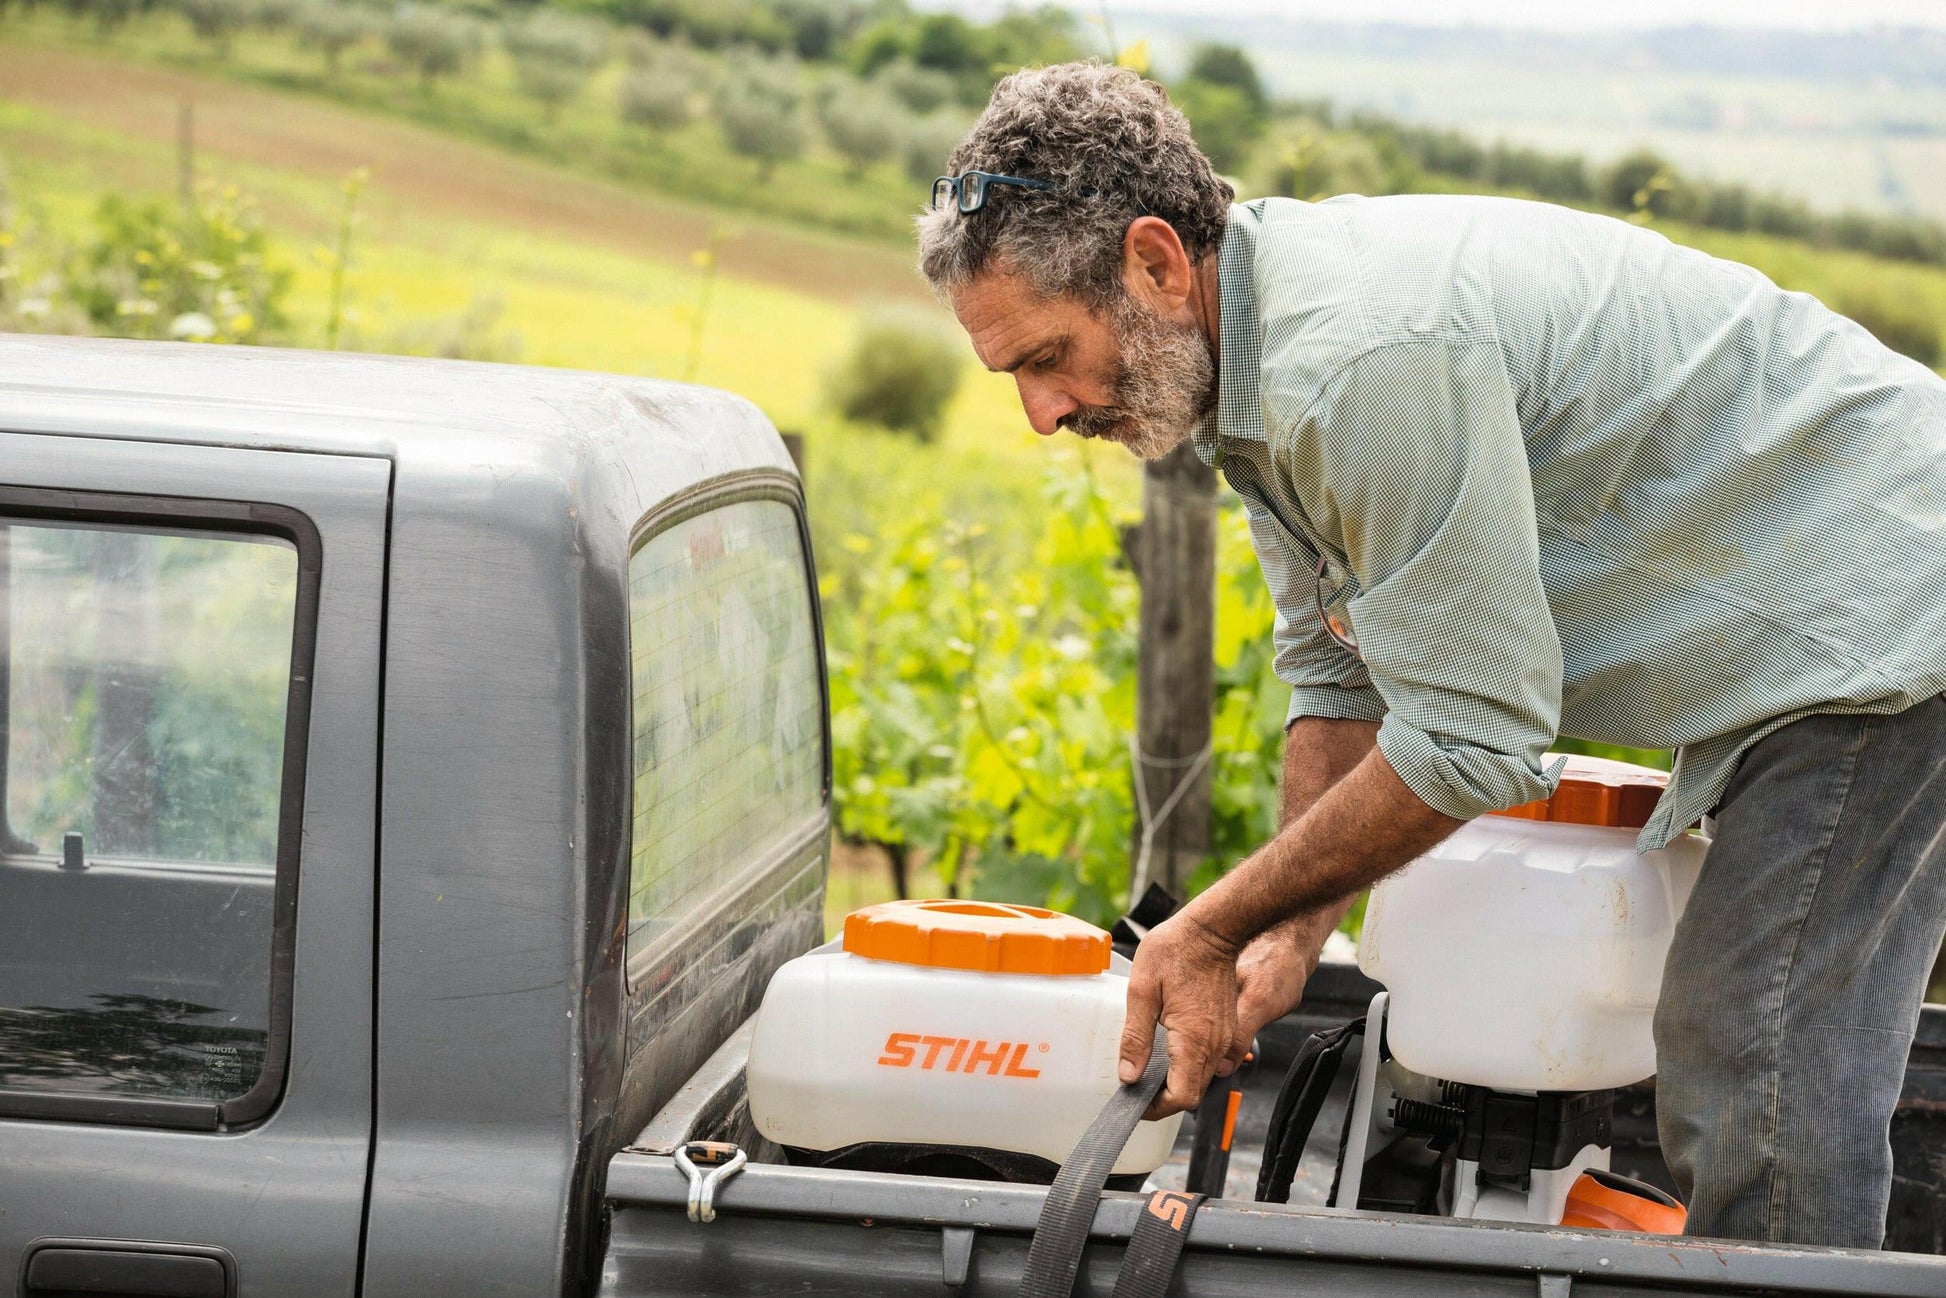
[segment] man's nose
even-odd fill
[[[1080,403],[1064,392],[1047,385],[1030,382],[1016,378],[1023,409],[1035,431],[1044,436],[1050,436],[1058,431],[1059,420],[1079,408]]]

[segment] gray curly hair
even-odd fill
[[[982,210],[964,217],[951,205],[919,216],[920,270],[942,298],[1002,263],[1048,298],[1074,293],[1092,307],[1108,305],[1121,295],[1122,246],[1127,227],[1142,212],[1169,222],[1193,261],[1218,248],[1235,190],[1218,176],[1192,139],[1189,123],[1160,87],[1127,69],[1089,62],[1018,71],[998,83],[987,107],[948,161],[949,174],[978,170],[1047,180],[1055,189],[991,186]]]

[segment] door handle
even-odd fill
[[[234,1260],[222,1249],[128,1241],[60,1241],[39,1242],[30,1254],[23,1274],[22,1298],[234,1298]]]

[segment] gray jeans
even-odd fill
[[[1716,814],[1717,836],[1669,953],[1655,1027],[1659,1132],[1663,1152],[1689,1210],[1690,1235],[1875,1248],[1882,1244],[1892,1173],[1888,1133],[1928,975],[1946,928],[1946,697],[1889,716],[1816,716],[1788,725],[1748,751]]]

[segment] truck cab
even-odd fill
[[[585,1291],[599,1266],[602,1177],[615,1155],[755,1006],[773,968],[818,941],[830,799],[822,640],[799,481],[776,433],[758,410],[729,395],[648,380],[393,358],[19,337],[0,339],[0,1151],[0,1272],[29,1294],[547,1294]]]

